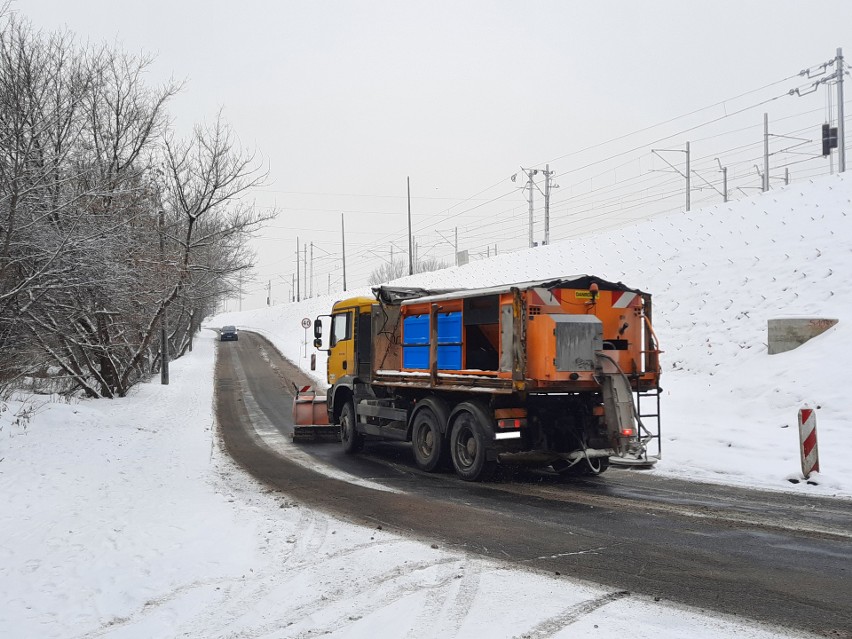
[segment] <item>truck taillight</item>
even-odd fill
[[[630,428],[625,428],[621,430],[621,435],[625,437],[630,437],[634,436],[635,432],[634,429]]]
[[[516,418],[510,419],[498,419],[497,424],[498,428],[504,429],[515,428],[522,428],[526,426],[526,419]]]

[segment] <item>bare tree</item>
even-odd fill
[[[43,35],[0,8],[0,385],[37,368],[65,380],[67,390],[79,389],[92,396],[117,397],[160,365],[156,353],[163,347],[154,328],[169,310],[169,350],[179,354],[187,350],[203,319],[230,290],[234,276],[250,267],[254,256],[245,248],[248,237],[269,215],[260,215],[240,198],[265,178],[253,154],[241,150],[220,115],[211,127],[198,127],[188,142],[175,141],[168,129],[166,106],[179,87],[172,82],[154,89],[143,82],[150,58],[125,55],[108,49],[80,49],[68,33]]]
[[[407,276],[409,268],[407,263],[402,260],[395,260],[392,262],[386,262],[371,272],[368,282],[371,286],[389,282]],[[433,257],[428,257],[417,261],[414,265],[414,269],[415,273],[427,272],[439,270],[447,268],[447,264]]]

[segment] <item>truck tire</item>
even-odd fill
[[[445,449],[445,439],[440,429],[437,417],[431,408],[421,408],[415,416],[412,428],[412,442],[414,455],[417,466],[427,472],[432,472],[442,463]]]
[[[363,438],[361,434],[357,432],[356,427],[354,406],[352,401],[347,401],[343,406],[340,417],[340,422],[341,440],[344,452],[348,454],[353,454],[359,451],[363,446]]]
[[[491,441],[483,421],[482,411],[474,403],[464,402],[458,406],[454,412],[450,441],[450,448],[453,465],[457,474],[466,481],[486,481],[492,478],[497,468],[497,459],[489,459],[493,454]]]

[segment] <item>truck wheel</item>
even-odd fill
[[[431,409],[423,408],[415,416],[412,428],[412,441],[415,460],[418,467],[427,472],[432,472],[441,464],[445,445],[445,441],[439,427],[437,418]]]
[[[341,440],[343,445],[344,453],[351,454],[358,452],[363,447],[363,437],[356,430],[354,406],[351,401],[346,401],[341,412],[340,421]]]
[[[466,481],[486,481],[493,477],[497,467],[497,461],[488,459],[490,444],[485,428],[476,414],[480,412],[474,404],[464,403],[458,407],[453,423],[450,441],[450,448],[453,465],[458,475]]]

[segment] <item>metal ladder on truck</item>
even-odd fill
[[[642,390],[641,379],[637,377],[637,390],[634,395],[635,399],[636,412],[638,417],[640,431],[639,436],[644,444],[644,458],[650,465],[661,459],[661,410],[660,405],[661,389],[657,387]],[[656,454],[648,454],[652,443],[655,443]]]

